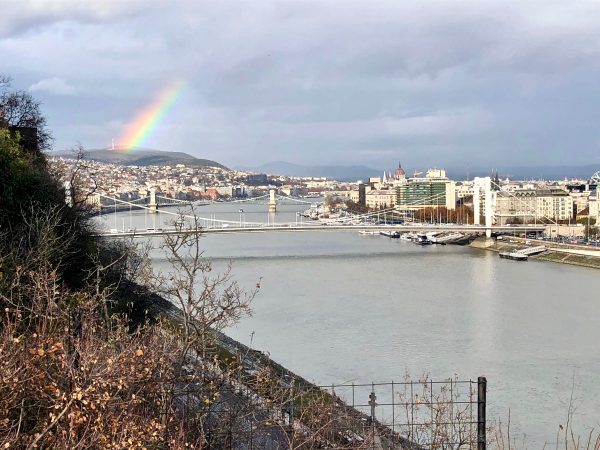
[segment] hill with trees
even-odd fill
[[[116,150],[106,149],[86,150],[83,156],[87,159],[100,162],[132,166],[169,165],[184,164],[189,166],[214,167],[229,170],[220,163],[206,159],[200,159],[186,153],[154,150],[141,148],[125,152]],[[73,152],[67,151],[55,153],[58,156],[71,156]]]

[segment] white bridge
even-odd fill
[[[217,203],[238,204],[247,203],[268,205],[270,212],[276,212],[277,205],[293,205],[304,204],[309,205],[313,203],[305,199],[284,196],[276,194],[275,190],[271,190],[269,194],[241,199],[221,201],[216,201],[205,199],[192,201],[172,198],[159,195],[153,190],[150,190],[147,196],[130,200],[122,200],[100,194],[95,194],[98,200],[96,204],[100,211],[111,212],[118,209],[122,210],[135,209],[145,209],[152,213],[158,212],[159,208],[173,206],[188,207],[203,206]]]
[[[474,224],[459,224],[417,223],[391,225],[373,224],[374,220],[387,213],[393,215],[399,213],[395,208],[358,215],[348,215],[331,219],[323,219],[318,222],[299,222],[296,215],[296,222],[280,223],[247,222],[242,220],[243,210],[240,208],[240,220],[220,220],[213,217],[201,217],[194,213],[194,206],[201,206],[204,202],[192,202],[161,197],[151,191],[149,197],[131,202],[102,195],[98,195],[106,201],[104,207],[112,208],[111,202],[116,213],[118,204],[123,209],[134,207],[144,209],[152,213],[158,213],[172,216],[174,226],[137,229],[112,229],[99,235],[109,237],[139,237],[194,233],[199,229],[204,233],[281,232],[320,231],[397,231],[401,233],[416,232],[458,232],[468,234],[485,234],[488,238],[493,233],[541,233],[545,231],[545,225],[530,224],[518,225],[493,225],[493,214],[494,194],[491,189],[491,181],[488,177],[474,179]],[[310,204],[311,202],[301,199],[276,195],[275,189],[271,189],[269,193],[260,197],[231,201],[226,203],[239,203],[264,201],[270,213],[275,212],[278,204]],[[157,207],[161,205],[166,206],[183,206],[191,208],[191,213],[168,211]],[[486,206],[484,212],[485,224],[480,224],[480,196],[483,192]],[[420,205],[409,205],[409,207],[417,207]]]
[[[382,212],[378,211],[359,215],[350,215],[333,219],[325,219],[318,222],[306,222],[270,223],[223,220],[161,209],[103,196],[108,200],[124,206],[134,206],[148,211],[172,216],[175,226],[150,228],[121,230],[114,229],[98,234],[105,237],[137,237],[160,236],[176,234],[196,233],[199,228],[204,233],[278,232],[291,232],[318,231],[322,232],[341,231],[397,231],[402,233],[439,231],[440,232],[459,232],[469,234],[483,234],[490,235],[495,232],[542,233],[546,228],[542,225],[506,225],[502,226],[473,224],[468,225],[456,224],[440,224],[418,223],[391,225],[364,223],[359,222],[380,216]],[[273,211],[273,193],[268,196],[269,211]],[[310,203],[303,200],[292,199],[297,202]],[[385,210],[391,214],[395,209]],[[240,203],[244,201],[234,201],[228,203]],[[188,202],[187,206],[195,206]]]
[[[486,232],[501,232],[540,233],[546,230],[544,226],[523,225],[509,226],[494,226],[490,228],[483,225],[461,225],[421,224],[399,225],[352,225],[334,224],[330,225],[322,224],[311,225],[307,224],[281,223],[283,224],[262,224],[258,226],[249,224],[242,226],[231,226],[224,224],[218,227],[200,227],[201,232],[208,234],[220,233],[261,232],[301,232],[364,231],[397,231],[402,233],[439,231],[440,232],[459,232],[469,234],[486,234]],[[98,234],[104,237],[139,237],[160,236],[178,234],[189,234],[198,232],[193,228],[172,227],[164,228],[120,231],[116,230]]]

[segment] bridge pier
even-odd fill
[[[474,181],[473,210],[474,210],[474,225],[480,225],[481,219],[480,220],[481,214],[480,208],[481,200],[481,190],[483,190],[484,196],[484,211],[486,231],[486,237],[491,238],[491,228],[493,224],[494,204],[493,193],[491,187],[491,177],[480,178],[475,176]]]
[[[271,189],[269,195],[269,212],[276,212],[277,207],[276,196],[275,197],[276,192],[275,189]]]

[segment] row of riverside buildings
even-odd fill
[[[445,170],[441,169],[429,169],[424,177],[419,177],[420,173],[416,172],[413,177],[408,178],[400,164],[393,175],[385,173],[382,178],[378,177],[370,178],[368,182],[358,182],[358,190],[350,192],[350,199],[359,204],[373,209],[388,208],[408,208],[445,207],[453,210],[456,206],[456,183],[446,177]]]
[[[546,220],[568,222],[584,217],[591,217],[600,223],[599,210],[599,192],[596,188],[598,178],[596,173],[592,180],[550,181],[528,181],[500,180],[497,175],[491,180],[492,192],[492,205],[485,205],[485,195],[480,196],[480,212],[485,213],[487,207],[493,208],[496,224],[501,225],[513,222],[532,222]],[[444,207],[451,210],[463,205],[472,207],[475,185],[474,181],[454,181],[449,179],[444,169],[429,169],[424,175],[416,171],[412,177],[408,177],[400,164],[394,173],[384,173],[382,177],[370,178],[368,182],[358,182],[357,188],[349,193],[350,199],[359,204],[374,209],[382,209],[389,208],[413,210],[424,208],[437,208]]]

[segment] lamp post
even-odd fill
[[[588,206],[588,210],[587,221],[586,236],[586,243],[589,243],[590,237],[590,216],[589,203]]]

